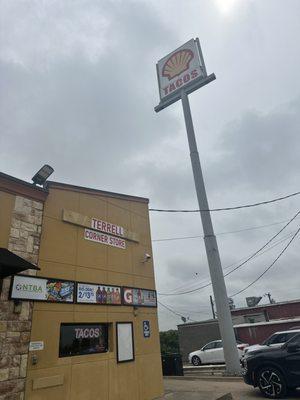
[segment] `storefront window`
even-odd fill
[[[97,353],[103,353],[108,351],[108,324],[97,324],[91,323],[71,324],[67,323],[65,324],[61,324],[60,331],[59,357],[64,357]]]

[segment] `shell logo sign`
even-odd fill
[[[194,58],[194,53],[190,50],[185,49],[176,52],[168,59],[164,65],[162,73],[162,75],[168,77],[169,81],[170,80],[184,72],[189,68],[190,61]]]
[[[202,57],[200,47],[194,39],[192,39],[169,55],[158,61],[157,66],[158,81],[159,81],[160,96],[161,100],[167,96],[174,95],[177,91],[179,92],[186,86],[192,83],[197,78],[202,78],[206,76],[205,66]]]

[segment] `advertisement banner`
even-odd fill
[[[92,304],[115,305],[121,305],[121,287],[115,286],[110,286],[97,284],[77,283],[77,295],[76,302],[79,303]]]
[[[126,305],[138,306],[153,307],[157,307],[156,291],[154,290],[143,289],[137,288],[132,288],[124,287],[123,290],[123,304]]]
[[[126,249],[126,242],[125,240],[118,237],[112,236],[105,233],[98,232],[90,229],[85,229],[84,232],[84,238],[91,241],[115,247],[122,249]]]
[[[167,96],[175,94],[176,92],[180,92],[185,86],[190,85],[192,81],[202,79],[206,77],[206,72],[204,62],[200,53],[201,49],[197,45],[196,40],[192,39],[165,57],[158,61],[157,66],[157,71],[159,86],[160,98],[163,99]]]
[[[11,293],[11,299],[30,300],[42,301],[57,302],[62,302],[73,303],[74,299],[74,282],[48,278],[40,278],[36,277],[19,275],[15,275],[12,280]]]

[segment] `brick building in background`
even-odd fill
[[[277,331],[289,330],[293,328],[295,329],[300,327],[300,299],[296,300],[272,304],[260,305],[254,307],[242,308],[232,310],[232,317],[237,339],[250,344],[261,343],[272,334]]]
[[[244,308],[233,309],[231,312],[236,338],[245,343],[251,344],[261,343],[273,333],[279,331],[300,328],[300,299],[296,300],[271,304],[267,304]],[[221,338],[217,319],[183,324],[178,325],[179,340],[180,350],[184,361],[187,361],[187,357],[189,353],[200,348],[207,343]]]

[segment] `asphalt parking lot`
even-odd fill
[[[259,390],[245,384],[242,380],[237,378],[229,380],[222,378],[196,378],[194,379],[182,377],[178,378],[168,378],[164,379],[165,395],[157,400],[216,400],[229,393],[231,393],[234,400],[239,400],[264,399]],[[286,397],[286,400],[300,400],[300,390]]]

